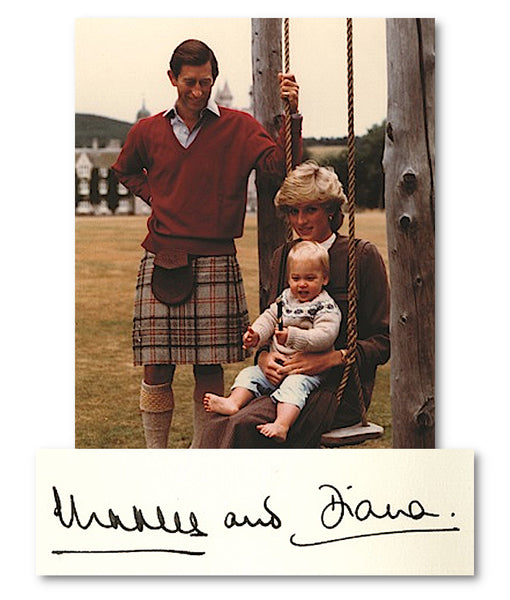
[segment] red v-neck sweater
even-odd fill
[[[140,121],[132,127],[117,161],[112,167],[118,179],[134,194],[151,203],[152,213],[148,220],[148,233],[141,246],[152,252],[172,248],[180,248],[196,255],[233,254],[235,250],[233,239],[242,236],[246,206],[248,177],[254,167],[282,182],[285,172],[285,155],[282,131],[277,144],[252,115],[220,106],[221,117],[207,113],[197,137],[188,148],[184,148],[175,137],[170,121],[161,113]],[[301,127],[302,119],[292,119],[294,165],[300,161],[302,150]]]

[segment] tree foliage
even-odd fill
[[[357,206],[365,208],[384,208],[384,179],[382,165],[384,146],[385,122],[379,125],[375,125],[363,136],[355,138],[355,167],[356,185],[355,194]],[[324,153],[319,163],[332,166],[342,182],[347,194],[348,174],[347,153],[345,149],[340,152]],[[313,154],[305,146],[304,159],[313,158]]]

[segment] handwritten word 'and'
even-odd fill
[[[291,533],[288,541],[291,546],[304,548],[363,538],[408,534],[439,534],[459,532],[460,527],[434,527],[435,522],[441,515],[426,508],[420,500],[416,499],[404,502],[405,506],[397,508],[386,502],[376,502],[367,498],[352,499],[353,486],[349,485],[342,489],[331,484],[323,484],[317,487],[326,497],[316,518],[318,529],[317,539],[304,539],[297,533]],[[209,534],[200,524],[196,512],[191,510],[183,517],[177,510],[168,517],[159,505],[151,513],[151,518],[140,508],[134,505],[128,518],[120,516],[113,508],[89,511],[80,510],[74,495],[70,494],[64,505],[57,487],[53,486],[54,506],[53,515],[57,518],[59,525],[67,529],[76,529],[87,531],[96,528],[129,532],[148,533],[156,531],[195,538],[206,538]],[[226,530],[252,529],[280,530],[284,521],[283,511],[277,513],[270,504],[271,498],[268,494],[264,499],[258,515],[241,514],[230,510],[225,513],[223,525]],[[57,555],[68,554],[101,553],[164,552],[195,556],[205,555],[205,550],[196,550],[169,548],[134,548],[130,549],[56,549],[51,552]],[[348,535],[339,535],[342,525],[348,523],[394,523],[391,528],[381,530],[365,531]],[[455,519],[455,512],[450,512],[450,518]],[[418,527],[419,522],[423,522],[428,526]]]

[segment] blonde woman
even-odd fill
[[[268,347],[258,352],[258,365],[268,380],[277,385],[290,374],[325,375],[325,380],[318,389],[312,392],[284,442],[277,446],[274,440],[260,435],[257,426],[275,419],[275,406],[270,397],[256,398],[233,415],[209,414],[199,447],[206,448],[250,448],[265,447],[308,448],[319,447],[321,434],[334,427],[348,426],[359,422],[361,413],[357,393],[349,383],[341,403],[337,406],[335,393],[345,367],[346,349],[346,319],[344,319],[333,349],[322,352],[298,352],[289,357]],[[330,278],[326,289],[345,316],[347,313],[348,259],[348,237],[337,232],[343,223],[342,205],[346,200],[341,183],[333,169],[308,161],[295,168],[285,180],[275,199],[275,204],[290,222],[299,239],[318,242],[328,251],[330,262]],[[356,352],[365,406],[369,406],[373,390],[377,366],[388,362],[390,351],[389,326],[389,287],[383,259],[374,244],[365,240],[356,240],[358,308],[358,338]],[[274,300],[281,291],[282,279],[279,275],[289,250],[295,241],[278,248],[273,256],[271,291],[270,299]]]

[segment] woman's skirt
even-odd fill
[[[232,416],[225,416],[214,413],[206,413],[206,420],[198,447],[203,449],[228,448],[287,448],[319,448],[322,434],[333,428],[350,426],[361,421],[361,413],[357,393],[351,379],[345,391],[343,399],[338,406],[336,394],[340,373],[332,371],[325,382],[309,396],[297,420],[290,429],[287,439],[283,443],[272,438],[267,438],[257,429],[257,425],[274,421],[276,417],[276,409],[274,401],[267,396],[254,399]],[[368,408],[373,384],[369,384],[365,391],[366,408]]]
[[[153,294],[151,284],[154,254],[146,252],[141,261],[136,286],[133,325],[133,348],[135,365],[166,364],[219,364],[243,361],[247,355],[242,346],[242,336],[249,323],[245,293],[240,269],[235,255],[195,257],[192,261],[195,284],[191,297],[182,304],[169,306],[157,300]]]

